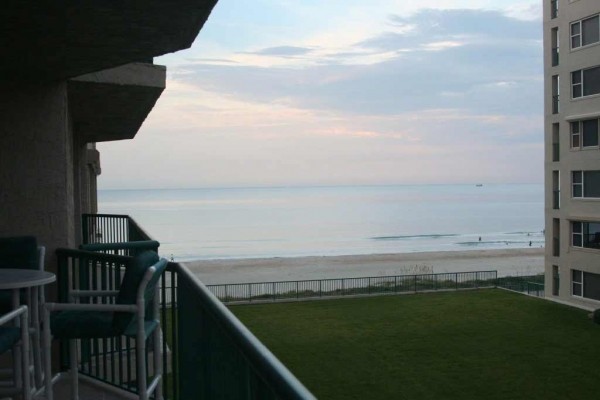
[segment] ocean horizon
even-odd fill
[[[399,253],[412,252],[477,250],[544,247],[544,184],[469,184],[433,185],[241,187],[184,189],[106,189],[98,191],[99,213],[129,214],[159,242],[162,256],[181,261],[196,260]]]

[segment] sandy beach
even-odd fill
[[[283,257],[247,259],[205,260],[183,263],[189,268],[206,284],[260,282],[273,281],[321,279],[351,277],[397,275],[420,273],[467,272],[472,271],[497,270],[499,276],[514,275],[530,275],[544,271],[544,248],[527,249],[485,250],[438,252],[333,256],[319,256],[284,258]]]

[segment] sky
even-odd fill
[[[103,173],[98,179],[100,189],[181,188],[251,186],[423,184],[470,183],[542,183],[543,177],[543,88],[542,13],[540,0],[327,0],[220,0],[190,49],[156,58],[153,62],[167,66],[167,87],[134,140],[99,143]]]

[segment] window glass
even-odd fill
[[[572,179],[573,183],[582,183],[582,171],[573,171],[572,174]]]
[[[586,272],[584,272],[583,297],[598,300],[600,300],[600,275]]]
[[[587,120],[582,122],[583,128],[583,147],[598,146],[598,122],[597,118],[592,120]]]
[[[582,271],[578,270],[572,270],[572,280],[573,282],[582,283]]]
[[[572,223],[572,227],[573,233],[582,233],[582,224],[583,223],[576,221]]]
[[[598,42],[600,39],[600,31],[599,18],[600,17],[596,16],[582,21],[582,28],[583,38],[582,45],[586,45]]]
[[[585,178],[584,193],[584,197],[600,198],[600,171],[588,171],[584,172]]]
[[[586,96],[600,93],[600,67],[595,67],[583,71],[583,95]]]
[[[581,83],[581,70],[576,71],[572,72],[572,82],[573,84],[577,84]]]
[[[580,34],[580,22],[576,22],[571,25],[571,35],[576,35]]]

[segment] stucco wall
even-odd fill
[[[52,272],[56,269],[55,249],[59,247],[72,247],[77,243],[75,238],[73,174],[73,140],[69,114],[66,83],[29,87],[0,87],[0,192],[0,236],[33,235],[47,248],[46,268]]]

